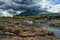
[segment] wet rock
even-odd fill
[[[30,26],[27,26],[25,25],[24,19],[15,19],[16,18],[12,19],[11,17],[10,19],[4,19],[4,20],[2,20],[0,19],[0,26],[3,26],[3,27],[0,27],[0,34],[4,35],[5,36],[5,38],[2,37],[2,39],[0,39],[0,40],[60,40],[60,39],[58,39],[54,37],[54,34],[53,34],[54,32],[49,30],[43,30],[43,29],[37,27],[30,27]],[[36,21],[35,23],[40,23],[40,21]],[[45,22],[44,20],[41,20],[42,22],[41,23]],[[53,26],[57,24],[55,24],[54,23],[50,25],[53,25]],[[28,24],[29,22],[32,23],[31,21],[29,21],[27,22]],[[6,36],[6,35],[8,35]],[[34,23],[34,22],[33,23]],[[2,29],[2,30],[1,30]],[[8,37],[9,36],[9,37]]]
[[[3,33],[0,29],[0,35],[3,34]]]
[[[47,21],[47,24],[50,26],[56,26],[60,27],[60,21],[56,20],[49,20],[51,21]]]
[[[54,32],[49,30],[45,30],[44,34],[45,32],[45,35],[51,36],[54,36]]]
[[[50,23],[47,25],[51,26],[55,26],[55,24],[54,23]]]

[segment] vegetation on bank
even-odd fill
[[[4,17],[0,17],[0,19],[12,18],[13,19],[20,19],[29,18],[37,20],[42,19],[43,19],[47,18],[48,20],[51,19],[60,19],[60,14],[54,13],[56,14],[51,14],[53,13],[49,14],[43,14],[36,16],[37,15],[33,16],[18,16],[8,17],[2,16]]]
[[[31,18],[36,20],[43,19],[47,18],[48,20],[51,19],[60,19],[60,14],[58,13],[52,13],[48,14],[41,14],[37,16],[38,15],[32,16],[14,16],[14,18]]]

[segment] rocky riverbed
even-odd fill
[[[41,26],[39,25],[37,25],[46,21],[40,21],[42,20],[37,21],[39,20],[27,19],[28,18],[24,19],[14,18],[15,19],[9,18],[5,18],[7,19],[0,19],[0,40],[60,40],[60,38],[56,38],[54,35],[54,32],[50,30],[43,29],[37,26]],[[32,23],[33,25],[34,26],[31,25]],[[35,26],[35,24],[36,24],[36,25]]]

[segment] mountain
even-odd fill
[[[54,13],[45,11],[37,10],[29,10],[31,9],[27,10],[26,11],[21,13],[22,14],[16,15],[14,16],[36,16],[34,15],[40,16],[44,16],[44,15],[48,16],[52,15],[50,16],[55,15],[60,15],[60,13]]]
[[[37,15],[43,12],[47,12],[46,11],[36,10],[29,10],[31,9],[27,10],[26,11],[21,13],[21,14],[15,16],[30,16]]]

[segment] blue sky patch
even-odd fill
[[[60,0],[49,0],[51,4],[55,5],[60,4]]]

